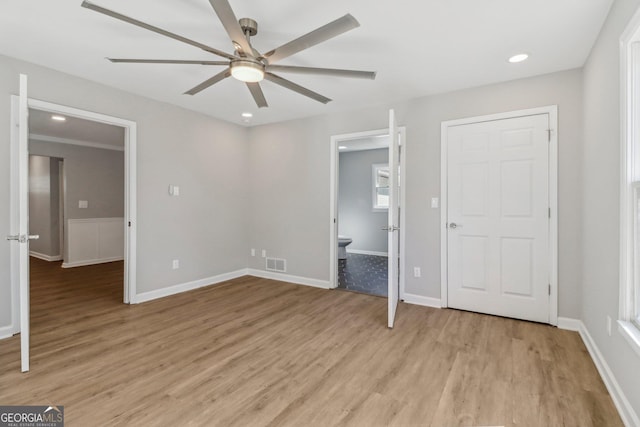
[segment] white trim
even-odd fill
[[[120,256],[118,257],[104,258],[79,261],[75,262],[65,262],[60,266],[63,268],[71,268],[92,265],[106,263],[118,261],[123,261],[124,257]]]
[[[625,426],[640,426],[640,420],[623,392],[606,361],[584,324],[581,320],[570,318],[559,317],[557,327],[561,329],[578,332],[605,385],[620,415]],[[623,327],[622,322],[619,322],[619,328]]]
[[[597,369],[600,374],[625,426],[640,426],[640,419],[634,410],[617,381],[605,359],[587,329],[583,322],[579,322],[580,326],[579,333]]]
[[[328,281],[309,278],[273,272],[254,269],[248,269],[247,274],[251,276],[268,279],[290,283],[325,289],[330,289],[330,282]]]
[[[117,146],[108,144],[92,142],[77,140],[73,139],[56,137],[44,135],[36,134],[29,134],[29,140],[54,143],[67,144],[99,149],[111,150],[116,151],[120,151],[125,152],[125,146]]]
[[[441,300],[437,298],[427,297],[419,295],[407,293],[404,293],[404,297],[400,299],[405,303],[428,307],[441,308]]]
[[[29,253],[30,256],[39,259],[50,262],[58,261],[62,260],[62,256],[60,255],[55,255],[53,256],[44,254],[30,250]]]
[[[638,356],[640,356],[640,330],[633,324],[631,322],[619,320],[618,323],[618,329],[621,334],[625,340],[629,343]]]
[[[330,223],[329,278],[329,289],[337,288],[337,266],[338,262],[337,257],[338,223],[338,208],[339,158],[339,148],[340,142],[366,138],[389,134],[389,128],[358,132],[346,134],[332,135],[330,141],[330,210],[329,219]],[[400,260],[399,295],[401,299],[404,295],[405,277],[406,219],[406,148],[407,144],[406,131],[406,127],[400,125],[398,128],[401,137],[400,176],[400,204],[401,208],[400,215]]]
[[[558,317],[558,322],[557,327],[560,329],[578,332],[583,326],[582,322],[578,319],[568,318],[562,317]]]
[[[14,329],[14,325],[13,324],[8,326],[2,327],[0,327],[0,340],[12,337],[13,335],[17,333]]]
[[[549,324],[558,325],[558,190],[558,109],[557,105],[548,106],[507,112],[441,122],[441,231],[440,235],[441,245],[441,295],[442,307],[448,307],[447,236],[447,193],[448,161],[447,156],[448,128],[462,125],[544,114],[549,114],[549,126],[551,130],[549,146],[549,206],[551,210],[551,217],[549,227],[550,263],[549,268],[551,291],[549,306]]]
[[[358,254],[375,256],[388,257],[388,253],[386,252],[371,251],[354,249],[347,249],[348,254],[349,253]]]
[[[70,116],[121,127],[125,129],[124,141],[125,163],[125,187],[124,214],[125,222],[123,231],[125,236],[125,258],[123,286],[124,290],[123,303],[129,303],[132,296],[137,294],[136,287],[137,255],[137,148],[137,124],[133,121],[116,117],[34,99],[28,99],[29,108]],[[128,222],[132,225],[127,227]]]
[[[222,274],[189,282],[171,286],[156,290],[150,291],[135,295],[131,300],[131,304],[136,304],[146,302],[165,297],[201,288],[215,285],[235,279],[247,275],[247,269],[241,269],[236,271]]]
[[[633,325],[629,321],[637,315],[634,311],[635,290],[637,281],[634,259],[637,255],[634,253],[637,248],[634,243],[633,196],[633,191],[631,183],[640,179],[640,164],[635,160],[639,154],[640,148],[640,130],[638,126],[638,121],[634,118],[640,110],[640,89],[635,77],[640,74],[638,67],[640,52],[636,45],[640,40],[640,9],[638,9],[630,20],[620,38],[619,44],[620,66],[620,200],[619,295],[619,330],[635,352],[640,352],[640,347],[635,338],[640,334],[640,330]]]

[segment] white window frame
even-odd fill
[[[378,205],[377,200],[377,179],[378,169],[389,168],[389,163],[377,163],[372,165],[372,208],[374,212],[388,211],[389,206]]]
[[[640,184],[640,11],[637,11],[620,38],[620,74],[621,148],[620,221],[620,292],[618,330],[639,356],[640,354],[640,301],[637,297],[640,290],[640,221],[636,219],[640,213],[638,207]]]

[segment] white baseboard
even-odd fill
[[[558,317],[558,322],[557,327],[560,329],[574,331],[579,332],[584,326],[581,320],[570,318],[562,317]]]
[[[70,268],[91,265],[125,260],[123,256],[119,256],[117,257],[98,259],[86,260],[74,262],[64,263],[60,266],[63,268]]]
[[[614,376],[610,368],[589,332],[584,324],[581,320],[558,317],[558,328],[574,331],[579,333],[611,397],[625,426],[630,427],[636,427],[640,426],[640,419],[629,402]]]
[[[325,281],[321,280],[291,275],[273,272],[255,269],[248,269],[248,275],[263,278],[280,281],[297,284],[315,287],[325,289],[330,289],[330,285],[329,281]]]
[[[441,308],[441,299],[422,296],[408,293],[404,293],[401,299],[406,303],[417,305],[437,308]]]
[[[364,250],[352,249],[348,249],[347,247],[347,252],[349,253],[366,255],[379,256],[387,257],[389,253],[385,252],[369,251]]]
[[[175,285],[160,289],[138,294],[133,297],[131,303],[136,304],[145,302],[173,295],[208,286],[214,285],[247,275],[248,273],[246,268],[232,272],[218,275],[181,284]]]
[[[0,327],[0,339],[4,339],[12,337],[16,332],[13,326],[14,325],[7,325],[9,326]]]
[[[32,257],[51,262],[55,261],[59,261],[63,259],[61,255],[57,255],[53,256],[48,255],[33,251],[29,251],[29,255]]]

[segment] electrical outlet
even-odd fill
[[[607,316],[607,332],[610,337],[612,334],[612,320],[610,316]]]
[[[256,252],[255,248],[251,248],[251,255],[252,257],[256,256]]]
[[[414,277],[417,278],[421,277],[421,268],[419,267],[414,267]]]
[[[267,254],[266,250],[264,249],[263,248],[261,255],[263,258],[266,258]]]
[[[175,269],[179,269],[180,265],[179,261],[178,259],[174,259],[172,262],[172,268]]]

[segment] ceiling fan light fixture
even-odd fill
[[[240,60],[232,61],[230,66],[231,70],[231,75],[236,79],[244,82],[253,83],[262,81],[264,78],[264,65],[256,61],[246,60]]]

